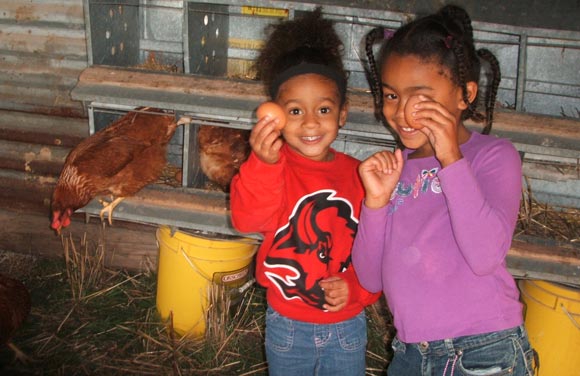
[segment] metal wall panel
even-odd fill
[[[70,91],[75,85],[81,71],[87,67],[86,38],[82,0],[36,0],[23,2],[19,1],[0,0],[0,108],[3,109],[71,116],[86,116],[82,103],[71,99]]]

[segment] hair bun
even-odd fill
[[[438,12],[446,22],[447,26],[452,33],[456,34],[455,37],[461,37],[468,41],[473,42],[473,30],[472,23],[471,19],[469,15],[464,9],[454,5],[446,5]]]
[[[347,76],[342,62],[343,44],[335,29],[332,21],[322,17],[322,8],[318,7],[314,11],[301,13],[298,17],[292,20],[285,20],[267,27],[266,31],[268,35],[267,39],[256,61],[255,67],[259,77],[268,89],[276,76],[290,67],[303,63],[326,65]]]

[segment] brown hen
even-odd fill
[[[222,190],[227,191],[233,177],[238,171],[241,165],[247,158],[250,152],[249,137],[250,131],[216,126],[201,125],[198,131],[198,138],[200,158],[200,166],[203,173],[213,182],[219,185]]]
[[[94,198],[101,195],[109,195],[116,198],[110,203],[103,202],[104,208],[100,213],[101,219],[107,212],[110,224],[112,220],[112,212],[116,205],[125,197],[133,195],[147,185],[157,180],[166,163],[166,149],[178,125],[188,122],[189,118],[182,118],[177,123],[173,116],[158,109],[142,108],[135,112],[130,112],[107,127],[86,138],[71,151],[67,157],[52,198],[52,222],[51,227],[59,233],[62,228],[70,225],[70,217],[74,211],[85,206]]]
[[[0,274],[0,346],[8,345],[15,353],[18,358],[25,361],[28,358],[10,342],[12,337],[16,331],[23,323],[29,314],[31,309],[31,302],[29,293],[26,287],[19,281]]]

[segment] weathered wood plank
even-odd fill
[[[86,116],[86,112],[82,102],[70,99],[70,90],[67,88],[61,90],[24,87],[6,86],[0,84],[0,108],[10,110],[26,112],[49,114],[57,116],[74,117],[82,117]]]
[[[74,118],[51,116],[31,113],[0,110],[0,139],[11,141],[16,141],[58,146],[73,147],[89,135],[89,130],[88,119],[84,118]]]
[[[38,54],[23,53],[16,51],[2,51],[2,59],[0,62],[0,71],[34,72],[41,73],[51,73],[55,72],[62,75],[73,76],[77,79],[80,74],[88,65],[87,56],[81,56],[77,57],[69,56],[65,60],[58,56],[49,56]]]
[[[8,169],[41,175],[59,175],[64,161],[70,150],[69,148],[30,143],[0,140],[0,169]]]
[[[7,50],[46,55],[60,56],[64,58],[68,56],[86,56],[86,42],[84,30],[64,29],[51,29],[47,27],[36,27],[21,25],[12,25],[0,24],[0,50]]]
[[[41,176],[14,171],[6,170],[0,170],[0,208],[14,210],[22,212],[30,212],[43,213],[48,217],[52,193],[58,177],[56,176]]]
[[[62,235],[68,238],[72,236],[77,243],[81,237],[86,235],[87,239],[93,240],[104,239],[105,245],[105,261],[110,267],[143,270],[153,267],[154,268],[156,264],[158,250],[155,235],[156,227],[129,223],[115,222],[113,227],[103,227],[100,220],[93,219],[87,224],[81,219],[74,217],[70,230],[64,230]],[[43,216],[37,213],[28,213],[16,212],[0,209],[0,225],[3,230],[0,239],[0,249],[46,257],[58,257],[63,255],[62,239],[51,229],[48,215]]]
[[[0,82],[6,86],[12,85],[15,89],[24,88],[37,88],[42,89],[49,88],[50,90],[61,91],[69,91],[77,84],[77,72],[67,70],[67,71],[56,69],[52,71],[40,72],[34,72],[30,70],[23,71],[15,70],[6,72],[4,71],[0,71]]]
[[[523,278],[541,279],[561,283],[572,284],[580,286],[580,249],[576,249],[553,246],[544,246],[516,240],[514,240],[507,256],[507,264],[513,274],[518,277]]]
[[[0,0],[0,9],[3,9],[0,13],[0,20],[5,20],[16,21],[21,23],[34,22],[44,22],[70,24],[84,25],[83,5],[82,0],[67,1],[59,0],[29,0],[25,2],[10,0]]]
[[[92,66],[83,71],[79,78],[78,87],[96,86],[140,90],[151,90],[182,94],[191,94],[244,100],[263,101],[266,97],[262,92],[262,88],[257,82],[239,81],[234,80],[183,75],[175,75],[98,66]],[[559,138],[565,139],[572,145],[577,145],[580,150],[580,121],[571,119],[512,112],[497,111],[494,123],[494,129],[505,134],[529,134],[540,140],[544,137]],[[358,92],[349,94],[350,110],[365,113],[373,113],[372,101],[370,95]],[[550,139],[544,141],[549,147]]]
[[[160,90],[185,94],[192,94],[227,97],[238,97],[244,99],[262,100],[266,97],[262,93],[261,86],[256,82],[249,82],[188,75],[176,75],[119,68],[114,68],[99,66],[93,66],[84,70],[79,77],[79,86],[90,86],[97,85],[148,90]]]

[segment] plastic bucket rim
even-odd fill
[[[537,284],[538,280],[522,280],[519,284],[520,290],[522,295],[527,299],[551,311],[556,312],[565,316],[571,321],[572,325],[576,327],[580,332],[580,322],[577,321],[577,318],[580,318],[580,312],[570,312],[562,302],[562,300],[567,301],[571,300],[580,304],[580,301],[571,299],[557,294],[549,290],[543,288]],[[528,282],[534,285],[534,287],[551,296],[551,297],[555,297],[555,301],[552,307],[540,299],[533,296],[530,292],[526,290],[524,282]],[[550,283],[545,281],[539,281],[543,282]]]
[[[186,240],[188,239],[180,239],[186,236],[198,240],[205,241],[211,243],[223,244],[225,245],[229,244],[236,245],[258,246],[262,243],[259,240],[247,237],[240,236],[236,236],[229,240],[225,239],[215,239],[207,237],[188,234],[182,231],[178,230],[171,234],[171,229],[167,226],[160,226],[156,232],[156,236],[157,240],[162,242],[167,245],[167,243],[161,239],[160,232],[169,232],[169,236],[173,239],[178,241],[187,243],[192,244]],[[228,247],[216,247],[216,249],[228,249]],[[237,248],[235,245],[229,248]]]

